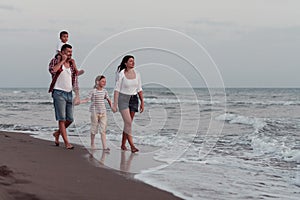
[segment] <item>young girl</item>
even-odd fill
[[[99,127],[100,125],[100,130],[103,149],[108,151],[110,150],[106,145],[106,131],[107,125],[106,108],[104,103],[104,99],[106,99],[109,104],[110,108],[112,106],[111,101],[109,98],[107,90],[105,89],[104,88],[106,84],[106,78],[102,75],[96,77],[94,89],[89,93],[88,97],[80,101],[80,103],[86,103],[90,101],[91,101],[91,104],[89,110],[91,113],[91,148],[95,150],[95,136],[98,132]]]

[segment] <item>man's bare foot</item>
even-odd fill
[[[59,146],[59,137],[60,135],[59,130],[55,132],[54,131],[53,135],[55,138],[55,145],[58,146]]]
[[[72,144],[67,144],[66,147],[66,149],[70,150],[75,148],[73,147],[75,146],[70,145]]]

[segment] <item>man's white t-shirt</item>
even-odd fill
[[[62,68],[63,70],[58,77],[56,82],[54,88],[55,89],[61,90],[67,92],[71,92],[72,90],[72,77],[71,68],[66,68],[63,64]]]

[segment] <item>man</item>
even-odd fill
[[[49,65],[49,71],[52,76],[52,81],[48,92],[52,92],[52,96],[55,110],[55,116],[58,123],[58,128],[60,129],[53,133],[53,135],[55,138],[55,142],[56,146],[59,146],[59,137],[61,134],[65,144],[66,149],[73,149],[74,147],[69,143],[66,130],[73,121],[73,104],[72,89],[75,93],[74,104],[77,105],[80,103],[79,95],[78,78],[78,73],[76,65],[74,59],[72,59],[72,46],[68,44],[64,44],[61,49],[61,58],[53,58]]]

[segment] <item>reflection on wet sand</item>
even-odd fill
[[[114,145],[109,152],[102,149],[88,149],[89,153],[88,160],[95,166],[108,168],[127,173],[139,173],[142,171],[154,168],[165,165],[166,163],[156,161],[153,157],[156,149],[146,146],[141,146],[139,153],[131,153],[131,151],[124,151]]]
[[[98,167],[110,167],[105,164],[105,160],[109,155],[110,157],[110,151],[100,150],[95,149],[91,149],[88,157],[89,162],[94,163],[92,164]],[[131,166],[132,161],[136,154],[132,153],[129,151],[126,152],[126,151],[121,150],[120,153],[120,165],[119,170],[123,172],[130,172],[130,164]],[[102,156],[99,156],[100,155]]]
[[[130,155],[129,155],[127,160],[126,158],[126,153],[125,151],[121,151],[121,159],[120,166],[120,170],[126,172],[130,172],[130,166],[132,161],[135,156],[135,154],[134,153],[130,153]]]

